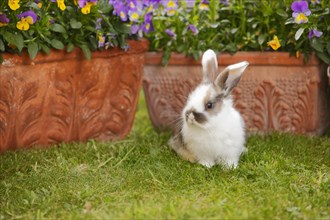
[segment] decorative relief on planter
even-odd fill
[[[165,69],[160,69],[157,67],[150,67],[150,72],[144,74],[151,73],[147,76],[150,76],[144,78],[144,83],[145,95],[147,96],[147,100],[153,100],[152,102],[148,102],[148,107],[149,113],[152,118],[158,118],[154,121],[156,128],[166,129],[167,127],[171,127],[175,126],[181,113],[181,111],[186,101],[188,95],[196,85],[196,82],[199,82],[201,78],[199,75],[198,69],[190,70],[188,72],[192,74],[186,74],[188,73],[186,68],[173,68],[169,67]]]
[[[14,61],[9,57],[4,57],[14,65],[0,65],[0,151],[35,145],[47,145],[61,142],[82,141],[89,139],[108,140],[122,138],[128,134],[132,126],[137,105],[139,90],[142,83],[142,74],[146,45],[128,53],[123,52],[119,50],[98,52],[94,54],[91,61],[85,60],[80,50],[69,54],[59,51],[53,51],[50,55],[37,57],[33,62],[27,63],[28,57],[16,57]]]
[[[287,53],[282,53],[280,61],[275,59],[277,55],[273,53],[254,53],[252,58],[247,57],[248,53],[238,53],[233,58],[225,55],[218,59],[220,71],[226,66],[238,62],[245,60],[249,61],[250,65],[245,72],[237,88],[234,89],[233,96],[235,102],[235,106],[242,114],[249,132],[260,132],[279,131],[299,133],[308,133],[317,134],[322,133],[329,124],[329,110],[330,98],[325,71],[316,59],[312,59],[311,64],[305,65],[300,61],[298,62],[295,58],[289,58]],[[146,56],[146,62],[144,80],[143,84],[147,102],[150,117],[156,129],[163,130],[168,128],[172,129],[186,101],[186,98],[191,90],[200,82],[201,76],[201,68],[199,62],[180,56],[173,58],[168,67],[163,67],[157,62],[157,55],[148,53]],[[184,65],[190,63],[190,68]],[[283,59],[285,63],[279,63]],[[293,63],[288,62],[291,59]]]

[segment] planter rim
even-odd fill
[[[289,66],[302,66],[300,65],[317,66],[323,62],[316,57],[315,53],[309,57],[309,61],[305,64],[303,57],[298,58],[291,56],[289,52],[257,52],[255,51],[247,52],[238,52],[234,54],[224,53],[218,53],[218,65],[228,65],[239,62],[244,61],[248,61],[252,65],[266,65]],[[201,59],[196,61],[193,57],[188,57],[183,54],[173,52],[169,61],[168,65],[201,65]],[[162,60],[163,52],[147,52],[145,55],[145,64],[150,65],[162,65]]]
[[[18,65],[32,65],[36,64],[41,63],[53,62],[57,60],[64,60],[73,59],[84,60],[89,61],[85,57],[82,50],[80,48],[76,48],[71,52],[66,52],[65,50],[61,50],[51,49],[50,54],[46,54],[39,52],[36,57],[32,60],[30,59],[29,54],[24,50],[21,55],[16,54],[4,53],[2,54],[4,61],[0,66],[6,66],[8,67]],[[118,47],[100,51],[92,51],[92,55],[91,62],[95,58],[109,58],[115,56],[121,55],[136,54],[145,53],[148,49],[148,42],[145,38],[141,40],[128,40],[129,49],[126,51]]]

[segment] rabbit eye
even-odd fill
[[[214,103],[210,102],[209,101],[206,105],[207,110],[208,109],[212,109],[214,107]]]

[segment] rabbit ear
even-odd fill
[[[217,57],[214,51],[210,49],[208,49],[203,55],[202,59],[203,77],[203,83],[208,83],[213,82],[214,79],[217,74],[218,68]]]
[[[225,95],[229,95],[232,90],[238,83],[244,71],[249,64],[247,61],[244,61],[239,63],[231,65],[226,68],[219,74],[214,83],[217,86],[223,91],[225,91]]]

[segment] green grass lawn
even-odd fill
[[[171,151],[167,144],[170,134],[166,133],[159,134],[154,131],[149,120],[143,96],[141,97],[134,127],[129,137],[123,141],[103,143],[93,141],[83,144],[66,144],[44,150],[24,150],[16,152],[7,152],[0,155],[1,164],[0,177],[0,219],[39,219],[43,218],[78,219],[144,219],[148,218],[157,219],[171,218],[188,219],[214,218],[220,219],[330,219],[330,137],[316,138],[278,134],[267,136],[251,136],[247,143],[248,153],[242,157],[239,167],[235,170],[226,170],[218,165],[210,169],[184,161]]]

